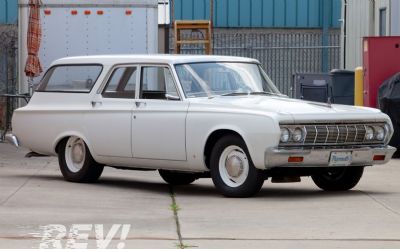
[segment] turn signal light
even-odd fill
[[[291,163],[298,163],[303,162],[304,158],[302,157],[288,157],[288,162]]]
[[[373,160],[376,161],[384,161],[385,159],[385,155],[374,155]]]

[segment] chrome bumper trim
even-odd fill
[[[328,167],[329,163],[330,157],[331,152],[338,151],[342,152],[347,151],[352,151],[352,162],[350,166],[367,166],[375,164],[384,164],[388,162],[392,157],[396,150],[396,148],[389,146],[383,147],[365,147],[359,148],[337,149],[280,149],[276,148],[268,149],[265,153],[265,168],[282,167]],[[303,156],[303,162],[299,163],[288,163],[288,156]],[[373,161],[374,155],[385,155],[385,160],[381,161]]]
[[[19,144],[18,138],[15,135],[11,134],[6,134],[5,139],[8,142],[12,144],[17,147],[21,146]]]

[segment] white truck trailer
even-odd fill
[[[51,62],[62,57],[84,55],[113,54],[152,54],[158,52],[158,0],[78,0],[43,0],[40,9],[42,32],[42,39],[39,56],[44,72],[48,69]],[[29,0],[19,0],[19,75],[18,86],[20,94],[29,92],[28,79],[25,75],[24,70],[28,52],[26,43],[29,18]],[[43,76],[34,77],[33,84],[37,84]]]

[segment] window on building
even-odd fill
[[[383,8],[379,9],[379,35],[381,36],[385,36],[387,35],[386,31],[387,27],[386,18],[387,14],[387,10],[386,8]]]

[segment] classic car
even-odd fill
[[[58,156],[60,169],[66,181],[81,182],[94,182],[101,176],[105,165],[121,169],[146,170],[158,170],[162,178],[169,184],[189,184],[201,177],[211,177],[217,190],[227,197],[247,197],[258,193],[266,179],[271,178],[273,182],[297,182],[304,176],[310,176],[319,188],[329,191],[342,191],[352,189],[362,177],[364,167],[388,162],[396,149],[387,145],[394,131],[389,117],[376,109],[314,102],[293,99],[281,94],[256,60],[248,58],[217,56],[172,55],[106,55],[94,56],[69,57],[56,60],[48,69],[28,104],[16,110],[12,119],[13,133],[8,135],[8,140],[41,155]]]

